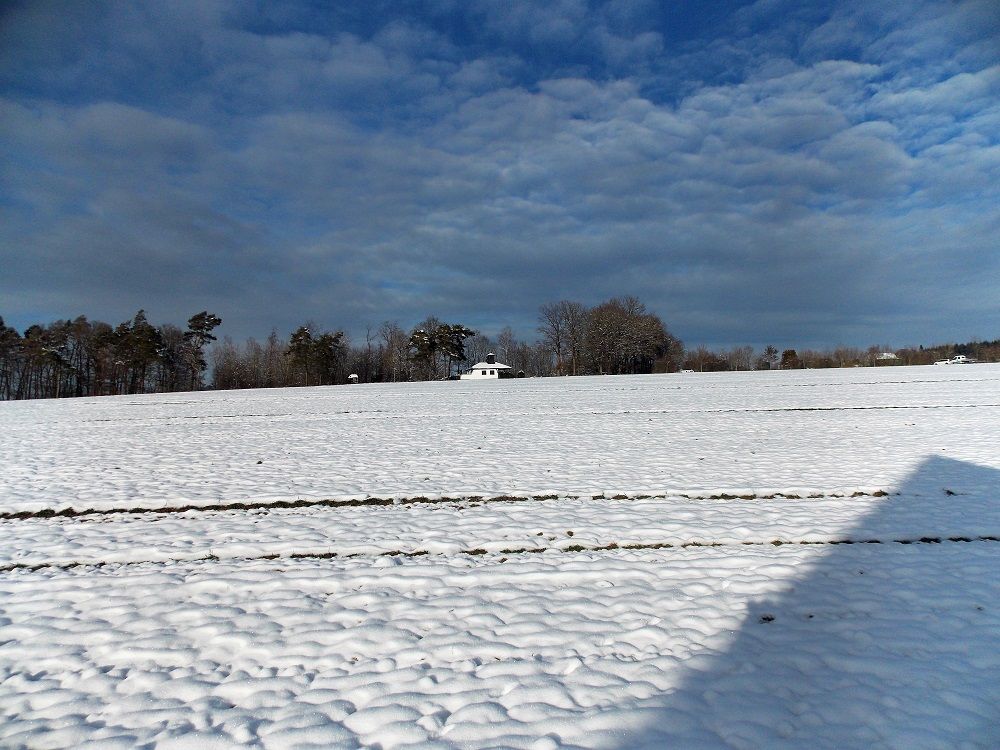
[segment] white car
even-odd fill
[[[957,355],[949,359],[935,361],[934,365],[945,365],[968,364],[973,364],[977,362],[975,358],[970,358],[965,355]]]

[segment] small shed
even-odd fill
[[[510,366],[505,364],[496,362],[496,358],[494,353],[488,353],[486,357],[486,361],[477,363],[466,372],[461,375],[461,380],[512,378],[514,375]]]
[[[357,384],[359,381],[359,375],[353,373],[348,376],[347,382],[350,384]]]

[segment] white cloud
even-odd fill
[[[122,25],[121,45],[94,18],[83,18],[97,40],[111,40],[107,54],[56,26],[79,54],[57,63],[22,48],[14,62],[39,61],[36,74],[14,65],[21,87],[0,104],[9,144],[0,151],[6,193],[14,202],[0,231],[0,253],[27,247],[14,266],[19,299],[51,300],[52,278],[31,265],[59,263],[70,311],[123,318],[85,305],[129,283],[121,273],[142,275],[123,305],[162,291],[162,305],[187,305],[209,290],[245,321],[229,332],[262,334],[309,316],[331,326],[396,317],[406,324],[430,312],[460,315],[484,288],[496,302],[475,314],[531,329],[534,308],[555,292],[593,302],[621,292],[643,295],[683,337],[727,343],[765,335],[793,341],[801,320],[817,345],[845,330],[879,332],[849,311],[881,304],[886,314],[913,315],[922,294],[940,308],[939,320],[972,325],[935,287],[955,259],[980,270],[969,286],[980,289],[999,262],[988,229],[998,224],[1000,69],[977,58],[981,38],[957,29],[954,11],[932,1],[905,13],[865,10],[850,3],[820,19],[815,8],[797,9],[779,0],[756,4],[677,57],[642,19],[656,9],[629,2],[591,12],[583,2],[519,7],[505,16],[492,4],[444,8],[440,13],[480,23],[464,37],[429,19],[394,17],[366,30],[339,23],[312,29],[305,21],[276,28],[221,6],[196,19],[178,19],[162,8],[143,12],[114,9],[107,23]],[[131,77],[148,56],[162,95],[153,95]],[[61,75],[93,86],[74,98],[50,82]],[[271,322],[248,299],[272,295]],[[191,56],[174,60],[163,37]],[[979,317],[984,325],[1000,324],[995,310]],[[198,269],[194,293],[182,268]]]
[[[959,73],[937,83],[927,86],[910,88],[900,91],[890,91],[881,92],[873,98],[872,106],[874,110],[888,116],[908,115],[913,113],[930,114],[942,114],[950,118],[961,118],[981,111],[1000,101],[1000,64],[971,73]]]

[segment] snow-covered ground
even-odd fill
[[[578,494],[731,492],[765,494],[788,490],[796,494],[888,487],[904,479],[927,454],[980,462],[996,456],[996,433],[978,428],[1000,420],[1000,368],[991,364],[945,368],[892,368],[783,372],[445,382],[0,403],[0,454],[4,461],[0,490],[3,509],[151,507],[277,499],[389,496]]]
[[[241,511],[192,511],[180,514],[1,521],[0,568],[87,564],[271,557],[449,554],[485,552],[592,549],[610,546],[681,546],[729,544],[820,543],[838,541],[912,541],[933,537],[1000,537],[1000,504],[995,493],[963,494],[959,502],[948,501],[942,490],[927,493],[876,497],[743,500],[657,498],[641,500],[558,499],[522,502],[413,504],[384,507],[318,507]]]
[[[538,747],[1000,747],[1000,366],[909,368],[413,384],[0,403],[0,747]]]

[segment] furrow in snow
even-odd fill
[[[678,492],[669,494],[631,490],[606,491],[602,494],[585,496],[579,494],[543,492],[527,495],[510,495],[488,496],[473,494],[459,496],[455,495],[397,496],[384,497],[298,498],[251,499],[217,504],[190,504],[76,509],[72,507],[64,507],[59,510],[49,508],[33,511],[0,511],[0,520],[65,519],[89,519],[94,517],[151,514],[182,514],[193,512],[237,511],[270,509],[336,508],[443,503],[473,505],[485,503],[543,501],[561,499],[575,500],[586,499],[597,501],[609,499],[618,500],[676,500],[681,499],[732,500],[817,499],[825,497],[883,497],[892,493],[880,488],[853,488],[822,492],[815,489],[797,487],[778,490],[757,491],[744,488],[732,488],[720,490]]]
[[[612,552],[616,550],[637,551],[702,548],[723,548],[737,555],[744,546],[766,546],[779,547],[789,545],[826,546],[864,544],[928,544],[990,542],[1000,542],[1000,536],[980,536],[975,537],[924,537],[916,539],[834,539],[823,541],[786,540],[729,542],[689,542],[682,544],[661,543],[629,544],[611,543],[599,546],[575,544],[561,547],[538,547],[504,548],[489,550],[482,548],[455,550],[440,554],[468,556],[500,555],[500,562],[507,562],[510,557],[542,553]],[[25,562],[0,565],[0,574],[21,571],[37,571],[49,568],[67,570],[78,568],[96,568],[141,565],[168,565],[177,563],[277,561],[333,559],[355,559],[376,556],[372,553],[355,553],[339,554],[328,549],[302,550],[289,554],[262,551],[257,554],[246,554],[247,549],[218,551],[200,557],[197,553],[174,557],[140,558],[133,559],[128,555],[116,555],[105,558],[49,560],[29,563]],[[431,555],[426,550],[379,552],[377,556],[412,558]]]
[[[788,542],[821,543],[849,540],[909,540],[1000,536],[1000,505],[991,494],[934,495],[912,495],[753,500],[735,499],[558,499],[527,503],[502,501],[476,504],[426,504],[209,512],[157,515],[109,516],[84,522],[78,519],[37,519],[0,522],[5,543],[0,550],[0,565],[89,564],[158,560],[308,555],[378,555],[388,553],[461,553],[476,549],[488,552],[626,546],[668,546]]]

